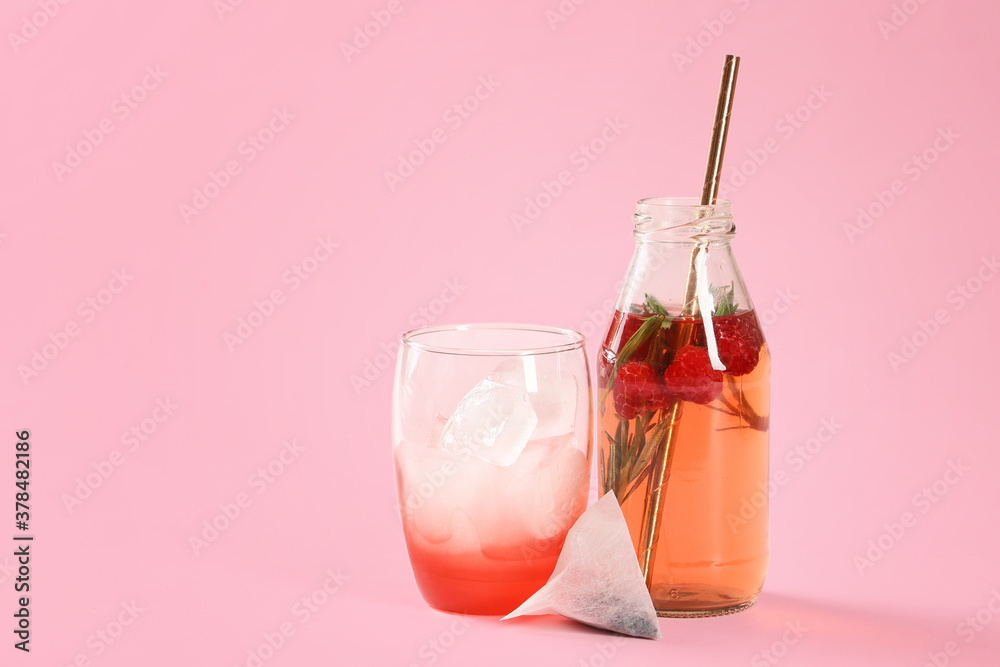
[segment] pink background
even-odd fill
[[[0,664],[249,665],[324,665],[616,664],[995,665],[1000,654],[1000,534],[997,530],[996,340],[998,227],[989,197],[995,186],[999,7],[993,2],[601,2],[287,2],[188,0],[166,3],[8,0],[0,13],[3,94],[0,248],[4,324],[0,363],[0,526]],[[625,640],[552,618],[510,623],[448,616],[426,608],[413,584],[396,512],[389,451],[391,361],[397,334],[418,324],[494,320],[535,322],[581,329],[595,346],[632,249],[630,214],[638,197],[698,194],[723,54],[743,56],[725,172],[739,228],[736,249],[774,351],[772,471],[784,473],[772,496],[771,572],[757,608],[730,618],[662,621],[663,642]],[[14,431],[31,431],[31,654],[13,650]],[[428,141],[435,150],[391,188],[385,175]],[[213,520],[225,529],[196,549],[191,543]],[[565,169],[570,175],[554,199],[539,195]],[[530,213],[526,197],[545,205],[526,226],[511,217]],[[463,118],[449,109],[477,92]]]

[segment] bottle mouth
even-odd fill
[[[702,205],[699,198],[691,197],[657,197],[641,199],[637,202],[636,211],[633,217],[635,236],[644,240],[668,242],[707,242],[729,240],[735,235],[735,225],[732,215],[732,201],[719,198],[715,204]]]

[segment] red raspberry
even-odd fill
[[[623,419],[634,419],[641,411],[652,411],[662,407],[666,397],[663,384],[659,376],[649,363],[641,361],[632,361],[622,365],[616,375],[613,390],[614,402],[616,411]]]
[[[721,317],[713,320],[717,347],[720,359],[726,367],[725,372],[730,375],[741,376],[751,372],[757,365],[763,340],[758,321],[753,310],[739,314]]]
[[[673,361],[664,373],[664,380],[667,390],[684,400],[700,404],[707,404],[716,398],[722,391],[722,372],[713,369],[707,350],[701,347],[685,346],[676,355]]]

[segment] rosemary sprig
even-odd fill
[[[669,317],[669,313],[659,300],[652,295],[647,293],[645,293],[644,311],[653,314],[663,315],[665,317]],[[663,328],[669,328],[669,321],[666,327]]]
[[[710,290],[716,303],[713,315],[715,317],[720,317],[733,314],[737,311],[738,307],[734,300],[735,290],[733,281],[729,287],[710,287]]]
[[[634,306],[630,307],[630,313],[636,315],[649,315],[638,329],[619,351],[612,369],[602,400],[611,389],[616,375],[621,366],[631,360],[637,350],[653,336],[659,329],[669,329],[672,325],[672,318],[667,310],[655,296],[645,292],[645,300],[641,306]]]
[[[621,366],[629,361],[638,349],[659,329],[666,319],[664,315],[653,315],[645,320],[639,328],[620,350],[613,366],[608,383],[602,396],[602,402],[612,389],[616,375]]]
[[[645,411],[629,421],[617,416],[618,424],[614,435],[604,432],[609,444],[607,457],[599,457],[599,471],[604,490],[613,490],[620,502],[624,502],[652,476],[656,458],[676,424],[671,419],[671,415],[680,413],[674,409],[677,398],[658,409]],[[663,361],[663,355],[670,352],[671,343],[657,334],[661,330],[679,324],[685,327],[694,327],[694,323],[678,323],[654,296],[647,293],[642,306],[633,306],[630,310],[631,315],[646,316],[636,331],[620,350],[613,365],[607,385],[601,399],[602,410],[615,411],[614,404],[607,400],[621,366],[634,359],[638,350],[649,342],[649,353],[644,355],[647,361],[655,366]],[[748,403],[736,379],[727,376],[723,391],[716,404],[704,406],[735,418],[739,423],[718,430],[748,427],[761,431],[768,430],[769,417],[759,415]],[[735,284],[718,288],[711,287],[715,303],[713,316],[718,317],[734,314],[738,308],[735,299]],[[681,329],[677,339],[690,340],[691,332]]]
[[[650,474],[652,469],[651,463],[660,448],[672,424],[669,418],[672,404],[661,410],[648,412],[635,418],[635,428],[630,437],[624,437],[628,431],[629,420],[619,419],[619,427],[615,438],[605,433],[611,442],[609,452],[616,450],[623,453],[617,470],[602,468],[601,478],[605,489],[613,490],[620,502],[624,502],[635,490],[639,488]]]
[[[744,395],[737,385],[737,381],[731,377],[727,375],[725,388],[733,394],[730,398],[725,392],[718,398],[724,407],[712,405],[705,406],[711,409],[736,418],[742,422],[741,424],[717,428],[716,430],[720,431],[736,429],[745,426],[760,431],[766,431],[769,424],[769,417],[759,415],[746,400]]]

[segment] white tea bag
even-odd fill
[[[633,636],[658,639],[662,637],[653,605],[642,575],[623,514],[613,493],[609,492],[581,515],[569,531],[553,573],[545,585],[503,620],[524,615],[557,614],[599,628]]]

